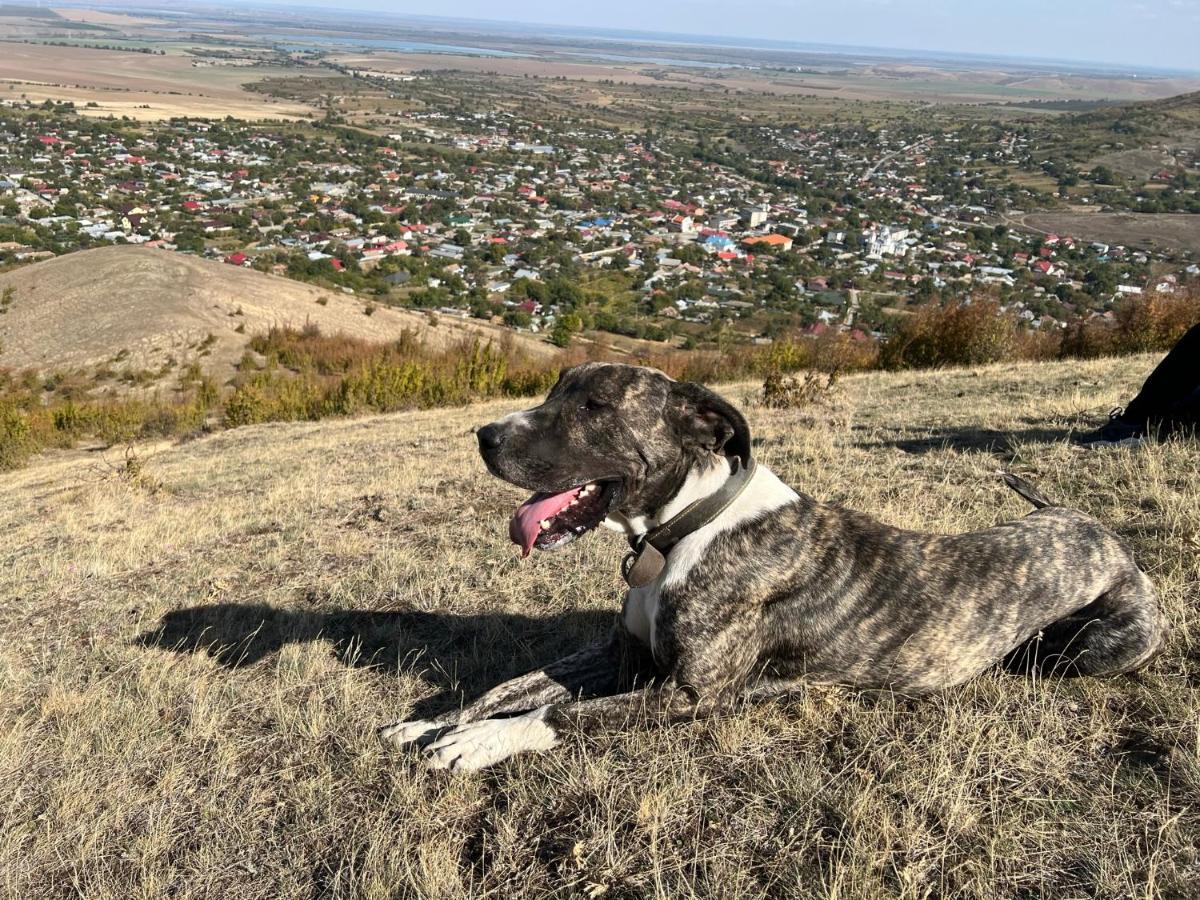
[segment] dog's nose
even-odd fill
[[[478,430],[477,435],[481,450],[493,450],[499,448],[503,442],[503,436],[501,428],[495,423],[483,427]]]

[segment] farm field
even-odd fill
[[[903,100],[988,103],[1054,98],[1092,99],[1120,97],[1131,100],[1168,97],[1200,86],[1196,79],[1157,79],[1141,82],[1119,79],[1034,76],[1017,78],[1000,71],[950,72],[916,66],[884,65],[826,71],[789,72],[773,69],[758,71],[739,68],[701,68],[671,63],[668,57],[657,63],[589,58],[583,52],[577,60],[559,55],[503,57],[377,51],[369,53],[341,52],[331,58],[344,66],[383,72],[404,72],[445,69],[454,71],[589,82],[616,82],[628,85],[685,87],[696,90],[778,94],[783,98],[814,94],[821,99],[884,101]]]
[[[159,25],[167,24],[165,20],[151,17],[130,15],[101,10],[59,7],[52,10],[60,17],[70,21],[88,24],[120,27],[125,26],[133,27]]]
[[[486,475],[470,429],[514,408],[512,403],[318,423],[247,427],[184,443],[48,456],[1,478],[0,555],[9,594],[0,614],[0,892],[13,897],[508,897],[1189,897],[1200,878],[1200,758],[1197,754],[1200,545],[1200,446],[1186,443],[1088,454],[1065,443],[1071,429],[1088,427],[1133,390],[1154,359],[1127,359],[846,377],[825,405],[786,412],[747,405],[759,458],[797,488],[903,526],[955,532],[1023,515],[1028,508],[992,474],[1002,466],[1026,475],[1051,496],[1092,513],[1121,532],[1161,590],[1172,632],[1164,653],[1141,675],[1107,681],[1032,681],[995,674],[925,700],[823,687],[713,721],[658,728],[639,720],[618,734],[578,738],[545,755],[519,757],[483,774],[448,777],[378,746],[377,725],[446,707],[603,633],[619,608],[621,540],[608,532],[520,563],[505,524],[521,493]],[[724,389],[739,404],[753,397],[757,384]]]
[[[291,70],[280,67],[253,67],[194,66],[192,57],[171,53],[165,56],[90,48],[6,42],[0,45],[0,99],[65,100],[74,102],[81,112],[95,116],[126,115],[139,120],[160,120],[175,116],[234,117],[247,119],[307,117],[312,112],[308,107],[246,90],[243,84],[286,74]]]

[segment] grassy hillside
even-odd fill
[[[1074,117],[1073,124],[1099,127],[1120,133],[1152,133],[1173,134],[1200,127],[1200,92],[1191,92],[1158,100],[1129,103],[1080,114]]]
[[[463,322],[442,316],[434,328],[425,316],[404,310],[379,307],[368,297],[357,297],[192,256],[129,246],[115,246],[73,253],[0,274],[0,291],[12,287],[11,304],[0,320],[0,367],[51,370],[147,374],[136,383],[175,383],[181,366],[193,360],[221,379],[230,376],[251,335],[263,333],[273,326],[315,324],[325,333],[383,342],[397,339],[405,329],[416,332],[422,344],[437,350],[475,335],[498,340],[504,336],[538,357],[551,358],[555,348],[475,321]]]
[[[824,687],[719,720],[589,738],[544,755],[520,757],[482,775],[446,777],[379,748],[374,728],[399,717],[428,713],[564,652],[606,630],[619,603],[621,541],[607,533],[521,564],[505,524],[521,493],[489,477],[475,455],[470,427],[512,408],[511,403],[315,423],[255,426],[122,454],[61,453],[0,477],[0,573],[0,892],[13,897],[600,897],[1191,897],[1200,879],[1200,651],[1200,445],[1184,444],[1087,454],[1063,440],[1128,395],[1153,361],[1138,358],[846,377],[829,405],[799,412],[749,408],[760,458],[799,488],[901,525],[954,532],[1025,514],[1027,507],[991,474],[1004,465],[1120,530],[1161,589],[1172,628],[1166,651],[1143,675],[1109,681],[1029,681],[994,673],[925,701]],[[747,384],[727,391],[738,402],[754,391]]]

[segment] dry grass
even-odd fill
[[[761,458],[797,487],[902,524],[951,532],[1023,514],[1026,507],[990,474],[1001,464],[1031,476],[1046,492],[1097,515],[1124,534],[1161,589],[1173,629],[1167,651],[1142,675],[1110,681],[1034,682],[993,674],[926,701],[821,687],[720,720],[589,738],[544,755],[517,758],[483,775],[442,777],[377,746],[376,725],[467,696],[603,632],[618,606],[620,542],[608,533],[521,565],[503,526],[520,493],[487,476],[474,454],[470,426],[506,410],[507,404],[311,424],[254,426],[179,445],[138,447],[136,458],[68,453],[1,477],[0,542],[0,891],[11,897],[687,897],[1193,897],[1200,878],[1200,765],[1198,761],[1200,446],[1181,444],[1085,455],[1062,438],[1126,396],[1153,360],[1142,358],[920,373],[854,375],[843,380],[832,406],[795,412],[749,407]],[[730,388],[740,402],[757,386]]]

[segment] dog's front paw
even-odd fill
[[[558,742],[553,729],[544,722],[540,710],[531,713],[506,719],[487,719],[455,727],[431,743],[425,751],[427,766],[432,769],[446,769],[454,771],[475,771],[495,764],[519,752],[550,749]]]
[[[379,729],[378,736],[384,744],[392,747],[399,748],[412,744],[425,747],[446,732],[452,726],[448,722],[437,720],[414,720],[412,721],[402,721]]]

